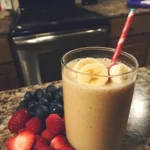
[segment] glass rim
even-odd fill
[[[115,49],[114,48],[104,47],[96,47],[92,46],[90,47],[83,47],[74,49],[70,51],[63,55],[62,59],[61,57],[61,62],[62,66],[63,66],[68,70],[77,74],[90,75],[91,77],[91,75],[91,74],[81,72],[73,70],[72,68],[68,67],[66,63],[64,61],[66,56],[70,54],[79,51],[77,52],[82,51],[84,51],[92,49],[97,50],[104,50],[110,52],[114,52]],[[105,75],[92,75],[92,76],[98,77],[115,77],[125,75],[130,74],[134,72],[139,68],[139,64],[136,58],[130,54],[126,52],[122,51],[121,51],[120,55],[124,55],[124,56],[129,58],[134,61],[135,65],[135,67],[131,68],[131,70],[125,73],[120,74],[116,75],[110,75],[108,74],[107,76]]]

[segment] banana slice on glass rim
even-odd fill
[[[105,65],[98,63],[91,63],[93,64],[88,64],[83,67],[78,71],[82,73],[78,73],[77,77],[77,81],[82,84],[95,86],[104,85],[108,80],[108,70]]]
[[[88,64],[97,63],[98,63],[98,60],[97,60],[93,58],[87,57],[88,58],[84,58],[80,60],[76,63],[72,69],[75,71],[78,71],[83,67]],[[77,73],[73,72],[73,76],[77,76]]]
[[[111,67],[109,72],[110,76],[114,76],[115,77],[111,77],[111,81],[119,83],[124,83],[129,80],[130,76],[131,75],[125,73],[127,73],[132,70],[127,66],[123,64],[118,64],[116,65],[115,65]]]

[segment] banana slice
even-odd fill
[[[80,60],[76,63],[72,69],[76,71],[78,71],[83,67],[88,64],[90,64],[98,62],[99,61],[93,58],[88,57],[90,58],[85,58]],[[78,75],[76,73],[72,73],[74,74],[72,75],[76,77]]]
[[[93,86],[97,85],[95,86],[99,85],[103,85],[107,82],[108,78],[107,75],[108,77],[108,71],[105,65],[98,63],[91,63],[93,64],[88,64],[83,67],[78,71],[82,73],[80,73],[78,74],[77,79],[79,83],[87,85],[95,85]],[[102,77],[102,76],[106,76],[107,77]],[[82,74],[83,73],[85,74]]]
[[[123,64],[117,64],[119,65],[115,65],[110,68],[110,72],[109,72],[111,77],[111,75],[118,75],[120,76],[112,77],[111,79],[112,81],[120,83],[124,83],[129,79],[129,75],[128,74],[122,75],[120,75],[126,73],[130,71],[130,68],[127,66]]]
[[[99,61],[93,58],[84,58],[86,59],[82,59],[77,62],[73,68],[73,70],[78,71],[83,67],[88,64],[90,64],[98,62]]]

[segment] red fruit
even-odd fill
[[[49,146],[39,146],[37,150],[54,150]]]
[[[7,146],[7,150],[31,150],[32,146],[34,142],[34,134],[32,132],[28,131],[23,131],[25,132],[20,133],[15,137],[9,139],[6,144]]]
[[[26,131],[31,131],[32,133],[32,131],[26,128],[23,128],[19,130],[18,133],[20,133]]]
[[[48,140],[49,141],[51,141],[55,136],[55,135],[50,133],[46,128],[42,133],[42,137]]]
[[[8,139],[7,143],[6,141],[7,150],[13,150],[14,145],[16,137],[10,137],[12,138]]]
[[[44,146],[48,146],[48,141],[42,137],[38,135],[35,136],[35,141],[33,146],[33,150],[37,150],[42,146],[43,147]]]
[[[37,134],[41,132],[42,128],[42,121],[36,117],[35,117],[31,119],[25,124],[25,125],[28,130],[30,130],[35,134]]]
[[[57,150],[74,150],[74,148],[68,143],[66,138],[65,137],[61,135],[57,135],[51,142],[50,145],[51,147]]]
[[[52,134],[56,135],[62,133],[64,133],[62,132],[66,129],[65,128],[64,120],[56,114],[52,114],[48,116],[46,120],[46,127],[48,131]]]
[[[30,116],[28,112],[26,111],[28,110],[22,109],[21,109],[16,112],[14,114],[11,118],[8,123],[8,128],[11,132],[15,133],[19,133],[18,132],[20,129],[25,127],[25,123],[30,119]]]

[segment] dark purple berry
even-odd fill
[[[38,99],[45,98],[47,97],[47,95],[45,91],[46,90],[41,89],[37,89],[36,92],[35,92]]]
[[[50,113],[58,114],[61,118],[62,117],[64,116],[64,112],[63,107],[61,104],[55,103],[51,103],[50,108]]]
[[[63,99],[62,88],[58,88],[56,92],[54,93],[53,98],[54,100],[52,101],[55,101],[57,103],[63,104]]]
[[[28,112],[34,112],[36,108],[38,103],[36,102],[38,101],[31,101],[30,103],[29,101],[28,108]]]
[[[49,106],[50,104],[48,100],[44,98],[43,98],[39,99],[38,105],[39,104],[40,105],[44,105]]]
[[[33,93],[29,91],[30,92],[26,92],[24,96],[24,100],[25,100],[29,101],[33,99],[34,95]]]
[[[43,105],[38,105],[36,109],[35,108],[35,113],[36,117],[37,117],[43,120],[44,119],[50,114],[48,107]]]
[[[24,100],[22,100],[19,104],[19,106],[22,106],[22,108],[27,108],[28,106],[28,101]]]
[[[48,87],[47,85],[46,92],[53,94],[57,89],[54,85],[49,85]]]

